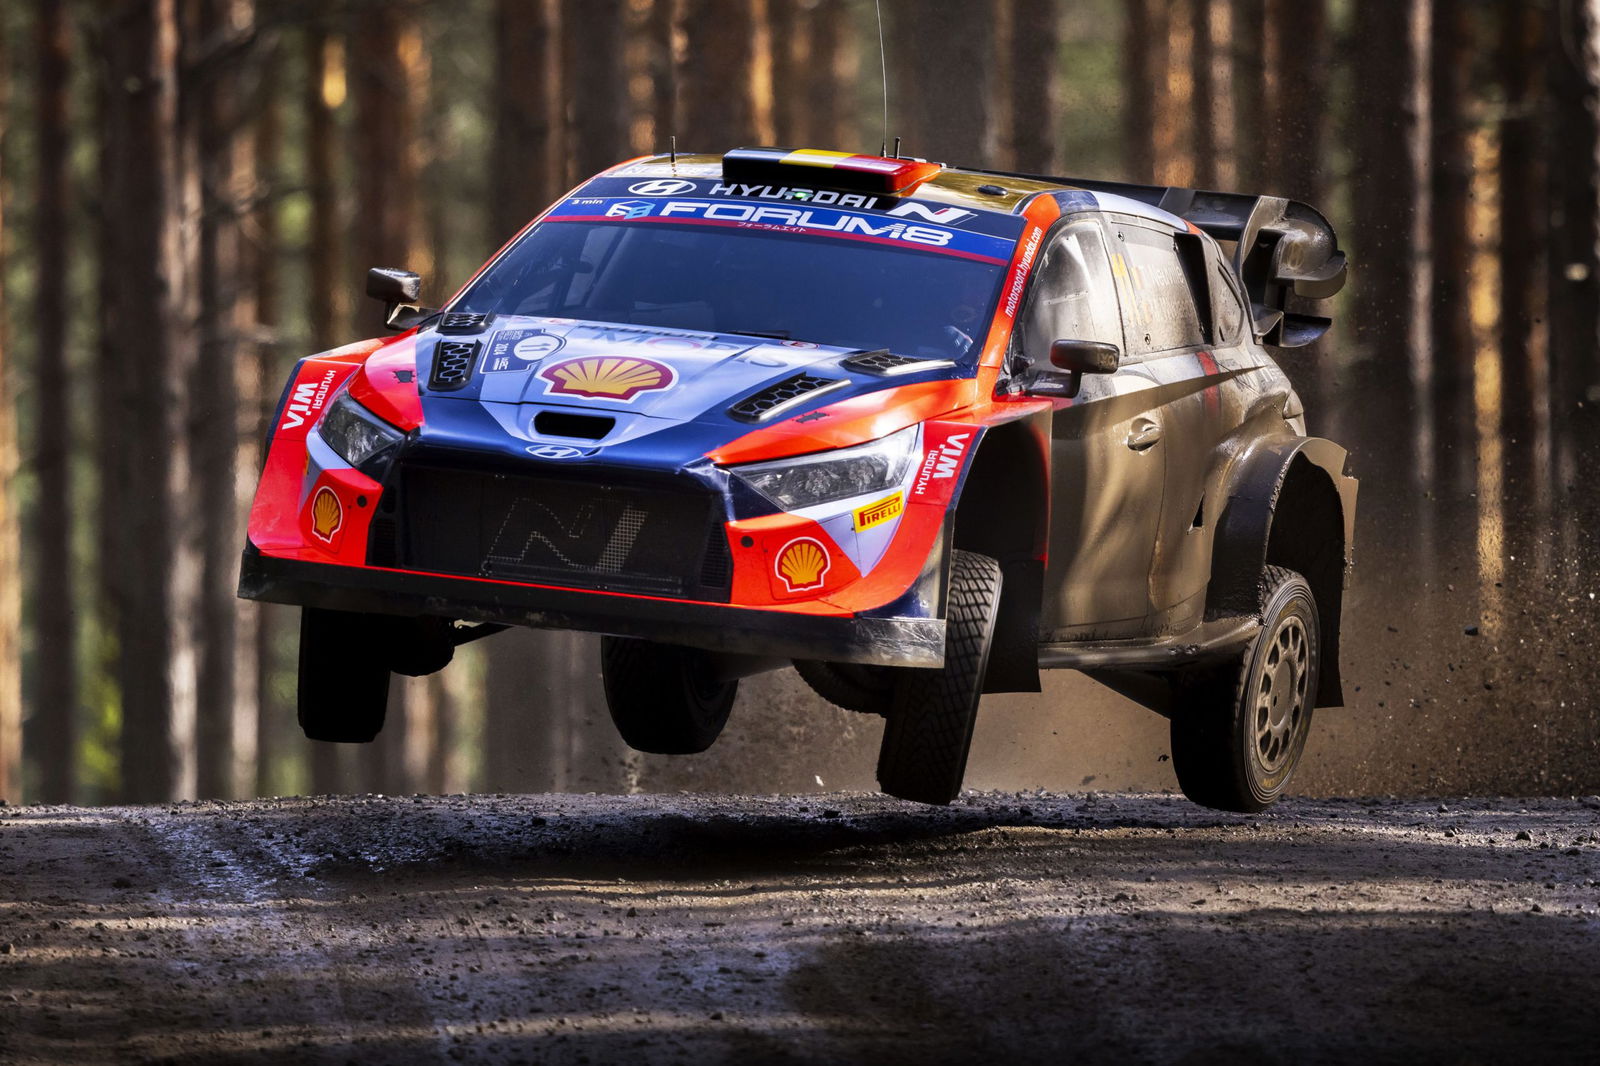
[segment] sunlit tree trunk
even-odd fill
[[[809,49],[808,74],[804,81],[803,96],[806,101],[800,138],[805,145],[830,150],[861,149],[865,146],[854,121],[854,97],[850,90],[858,73],[871,80],[870,75],[858,66],[851,21],[851,12],[846,0],[819,0],[809,11]]]
[[[1234,68],[1234,82],[1239,102],[1236,110],[1237,188],[1249,192],[1264,192],[1268,186],[1266,144],[1269,126],[1265,98],[1271,88],[1266,60],[1265,0],[1230,0],[1231,37],[1229,45]]]
[[[1162,165],[1159,130],[1169,108],[1168,77],[1169,0],[1129,0],[1126,6],[1122,50],[1122,81],[1124,88],[1122,120],[1125,177],[1133,182],[1154,182]]]
[[[642,32],[645,39],[645,62],[650,82],[648,105],[652,128],[651,146],[654,151],[667,151],[677,130],[677,78],[676,53],[679,22],[677,0],[650,0]]]
[[[1054,174],[1057,165],[1058,73],[1057,56],[1060,44],[1060,14],[1056,0],[1011,0],[1005,66],[1009,73],[1007,84],[1009,129],[1008,164],[1019,171],[1041,174]]]
[[[16,371],[10,356],[6,311],[5,263],[9,236],[5,228],[4,205],[10,194],[8,175],[0,167],[0,797],[13,804],[22,799],[22,717],[20,663],[20,594],[21,580],[17,512],[13,488],[17,465],[16,392],[12,378]],[[12,43],[0,23],[0,114],[9,114],[10,66]],[[4,146],[5,128],[0,126],[0,150]]]
[[[553,122],[554,108],[555,37],[551,6],[547,0],[497,0],[495,11],[495,71],[492,94],[493,139],[491,148],[489,232],[490,244],[496,247],[518,231],[557,195],[555,170],[551,164],[558,144]]]
[[[70,27],[65,8],[55,0],[43,0],[35,5],[37,70],[35,91],[37,186],[33,240],[37,264],[32,332],[36,343],[32,453],[36,490],[31,524],[33,569],[32,601],[35,642],[33,694],[34,708],[28,736],[39,770],[40,800],[61,804],[73,799],[78,702],[74,569],[71,556],[74,494],[70,447],[72,420],[69,395],[71,357],[67,345],[69,262],[69,68],[71,60]]]
[[[771,120],[774,144],[794,147],[800,144],[805,120],[804,113],[805,97],[801,87],[809,68],[809,22],[800,0],[766,0],[766,23],[772,93]]]
[[[122,0],[101,7],[103,90],[102,333],[100,387],[107,392],[102,432],[116,435],[103,449],[102,486],[116,484],[105,519],[111,601],[117,642],[117,679],[122,703],[121,758],[122,795],[127,801],[159,801],[193,794],[195,786],[194,745],[197,651],[192,630],[200,577],[200,556],[189,528],[196,504],[186,450],[190,384],[194,376],[193,273],[184,226],[195,206],[191,154],[183,143],[178,97],[180,32],[174,0]]]
[[[682,0],[682,22],[685,44],[678,75],[679,89],[678,112],[680,149],[717,153],[755,141],[756,125],[752,96],[754,33],[753,5],[747,0]]]
[[[1507,450],[1521,461],[1535,460],[1538,440],[1545,425],[1548,363],[1546,298],[1549,204],[1546,199],[1545,165],[1548,149],[1545,139],[1545,67],[1553,58],[1546,53],[1545,7],[1534,3],[1516,3],[1500,8],[1498,65],[1506,103],[1500,125],[1501,153],[1499,193],[1503,408],[1505,432],[1527,446]]]
[[[1193,83],[1195,185],[1204,188],[1234,189],[1237,184],[1237,169],[1235,163],[1234,61],[1232,10],[1229,0],[1193,0]]]
[[[1473,167],[1469,146],[1470,125],[1475,120],[1473,62],[1475,37],[1472,0],[1433,0],[1431,59],[1431,108],[1432,122],[1430,242],[1433,264],[1432,348],[1435,354],[1433,388],[1439,472],[1462,487],[1474,483],[1472,387],[1473,335],[1468,296],[1472,254],[1470,213]]]

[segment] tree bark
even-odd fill
[[[854,84],[858,72],[850,10],[845,0],[819,0],[809,11],[810,50],[807,76],[804,81],[803,95],[806,102],[800,139],[806,146],[841,151],[848,145],[859,150],[864,147],[854,120],[854,97],[848,88]]]
[[[1269,129],[1264,101],[1271,87],[1266,62],[1265,0],[1232,0],[1229,15],[1232,27],[1231,52],[1240,105],[1237,109],[1237,182],[1240,189],[1252,192],[1264,192],[1269,184],[1264,152]]]
[[[71,359],[66,341],[70,242],[68,216],[70,207],[68,94],[71,47],[68,14],[57,0],[41,0],[36,5],[36,126],[37,190],[33,240],[37,262],[33,330],[36,339],[33,448],[36,496],[31,525],[34,563],[32,597],[35,632],[34,710],[29,739],[39,771],[39,799],[52,804],[73,801],[78,698],[76,649],[75,572],[71,555],[74,494],[70,448],[72,420],[69,389]]]
[[[239,372],[255,317],[246,280],[242,214],[253,187],[253,164],[244,130],[244,74],[254,14],[251,0],[199,0],[194,68],[186,87],[197,99],[199,159],[202,194],[199,233],[199,360],[193,381],[194,401],[190,432],[201,528],[203,566],[198,693],[197,753],[199,794],[206,798],[231,798],[246,791],[240,747],[254,746],[255,683],[239,683],[241,644],[254,648],[253,633],[242,633],[234,588],[241,533],[238,474],[242,415],[254,430],[256,414],[242,403],[241,389],[250,379]]]
[[[1234,133],[1235,119],[1233,92],[1234,79],[1232,9],[1229,0],[1193,0],[1193,83],[1195,182],[1201,188],[1231,190],[1237,186]]]
[[[981,167],[991,165],[999,148],[994,107],[994,21],[986,7],[961,0],[921,0],[915,4],[898,3],[885,8],[891,74],[890,151],[897,136],[903,136],[901,154],[938,160],[952,165]]]
[[[755,142],[756,124],[752,97],[754,38],[753,10],[749,0],[682,0],[685,46],[679,71],[679,144],[684,150],[719,154],[733,147]]]
[[[652,127],[652,144],[655,151],[661,152],[670,150],[672,137],[677,133],[677,93],[676,60],[678,25],[677,0],[651,0],[644,25],[646,65],[650,81],[649,108]]]
[[[1552,143],[1560,145],[1566,163],[1548,168],[1549,198],[1552,210],[1549,275],[1550,343],[1555,409],[1560,417],[1575,409],[1575,401],[1583,399],[1586,386],[1600,379],[1600,208],[1600,36],[1600,4],[1592,0],[1575,0],[1560,4],[1550,22],[1549,96],[1553,113]],[[1576,475],[1574,458],[1568,452],[1562,459],[1562,478],[1569,483]],[[1556,441],[1567,450],[1569,434],[1556,433]]]
[[[802,146],[805,97],[801,89],[804,74],[809,68],[809,22],[799,0],[766,0],[766,25],[770,59],[772,143],[792,147]]]
[[[1508,436],[1523,437],[1543,420],[1546,408],[1547,365],[1546,298],[1549,205],[1546,199],[1544,119],[1546,104],[1543,73],[1547,62],[1544,6],[1530,2],[1503,5],[1500,11],[1498,63],[1506,105],[1500,125],[1501,142],[1499,195],[1502,350],[1502,415]],[[1531,441],[1521,440],[1527,447],[1507,451],[1531,459]]]
[[[1468,297],[1472,257],[1471,198],[1473,167],[1468,139],[1475,116],[1472,66],[1475,37],[1472,0],[1433,0],[1431,63],[1432,164],[1430,245],[1433,263],[1432,346],[1435,356],[1432,380],[1439,471],[1464,488],[1474,482],[1472,371],[1475,349]]]
[[[1057,56],[1060,44],[1060,13],[1056,0],[1011,0],[1006,67],[1009,71],[1009,132],[1008,161],[1013,168],[1027,173],[1052,174],[1057,168],[1058,72]]]
[[[1160,157],[1158,128],[1168,108],[1167,74],[1169,21],[1167,0],[1130,0],[1126,7],[1122,47],[1124,92],[1122,120],[1126,179],[1142,183],[1155,182],[1164,162]]]
[[[22,735],[23,731],[20,666],[20,602],[21,574],[17,514],[13,490],[17,468],[16,392],[12,378],[16,371],[10,359],[5,273],[8,234],[5,227],[4,206],[10,195],[8,176],[0,166],[0,798],[14,804],[22,799]],[[0,23],[0,114],[9,114],[10,57],[13,50],[4,25]],[[4,157],[5,126],[0,125],[0,160]]]
[[[1329,77],[1328,21],[1326,0],[1266,0],[1267,61],[1271,66],[1272,90],[1265,99],[1271,123],[1268,133],[1269,170],[1273,181],[1272,193],[1319,204],[1323,198],[1325,169],[1323,160],[1327,128]],[[1386,71],[1370,71],[1357,78],[1357,82],[1388,76]]]
[[[493,137],[491,174],[490,239],[497,246],[521,229],[558,194],[553,160],[559,140],[552,120],[555,61],[554,32],[551,5],[545,0],[498,0],[495,10],[495,73],[492,92]]]
[[[196,505],[184,442],[189,418],[189,385],[194,375],[192,242],[185,233],[195,205],[192,154],[185,145],[178,96],[180,32],[175,0],[120,0],[103,8],[104,130],[102,240],[102,326],[100,387],[107,392],[102,432],[116,436],[102,447],[102,484],[122,487],[105,495],[110,595],[117,642],[117,679],[122,703],[121,762],[122,796],[130,802],[164,801],[194,794],[197,643],[192,628],[198,597],[201,560],[188,524]]]
[[[617,71],[609,59],[625,55],[626,5],[623,0],[563,0],[561,15],[561,49],[567,141],[567,178],[575,184],[628,157],[630,150],[628,79]]]

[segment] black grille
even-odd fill
[[[451,312],[442,316],[436,327],[436,332],[443,334],[471,334],[481,332],[493,316],[487,313],[465,312]]]
[[[896,354],[885,349],[855,354],[841,361],[841,366],[849,370],[885,376],[889,376],[954,365],[952,361]]]
[[[406,569],[726,602],[729,597],[731,564],[720,515],[709,495],[673,489],[643,488],[409,466],[401,472],[399,497],[404,531],[397,548]]]
[[[846,383],[841,379],[831,379],[800,372],[747,397],[730,407],[729,414],[735,418],[752,422],[765,420],[800,402],[811,394]]]
[[[429,380],[429,388],[438,391],[448,391],[461,388],[470,380],[479,349],[479,341],[443,340],[436,345],[433,365]]]

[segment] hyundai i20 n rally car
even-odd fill
[[[419,307],[416,274],[374,269],[367,282],[399,336],[353,344],[300,361],[282,397],[250,520],[239,594],[302,607],[299,721],[313,740],[369,742],[382,725],[389,676],[442,669],[457,644],[515,624],[599,632],[610,713],[628,744],[651,753],[701,752],[723,729],[741,676],[793,663],[814,690],[840,706],[886,718],[877,776],[889,794],[942,804],[959,793],[981,693],[1038,690],[1040,668],[1078,668],[1170,717],[1175,769],[1188,796],[1219,809],[1259,810],[1280,796],[1301,754],[1314,707],[1341,703],[1338,637],[1356,494],[1341,447],[1307,434],[1300,400],[1265,348],[1306,345],[1330,325],[1308,311],[1342,286],[1346,264],[1327,221],[1309,206],[1280,199],[963,170],[914,159],[742,148],[720,156],[656,156],[616,166],[577,188],[522,231],[440,311]]]

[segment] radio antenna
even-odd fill
[[[670,162],[674,167],[676,163],[676,139],[675,134],[669,136],[669,144]]]
[[[887,154],[888,141],[887,136],[888,125],[889,91],[887,76],[886,54],[881,5],[881,0],[874,0],[880,48],[880,64],[882,91],[882,129],[883,135],[880,155]]]

